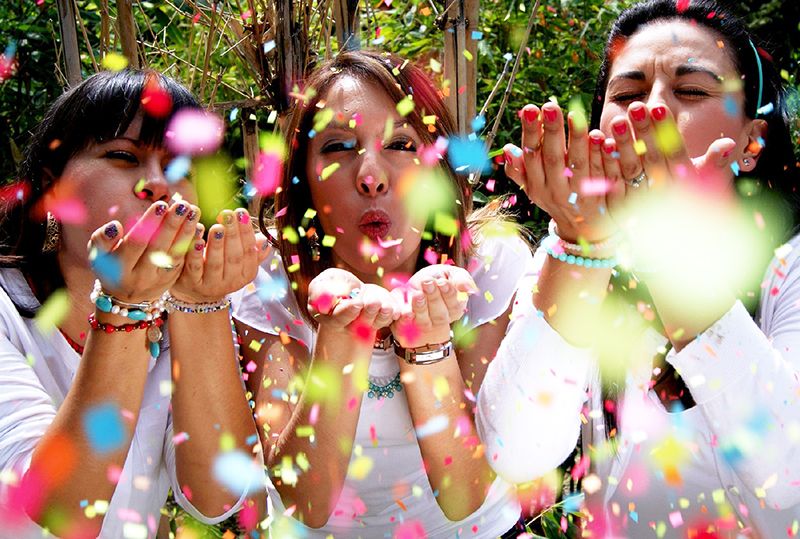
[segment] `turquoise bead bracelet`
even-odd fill
[[[132,303],[124,302],[104,293],[101,284],[99,280],[95,280],[93,292],[90,295],[90,299],[100,311],[113,313],[130,319],[136,321],[149,321],[160,316],[166,307],[167,292],[161,298],[152,302]]]
[[[558,244],[560,238],[554,234],[550,234],[542,243],[548,255],[562,262],[580,267],[593,268],[599,269],[604,268],[612,268],[617,265],[618,261],[616,255],[609,258],[599,259],[573,255],[565,252],[557,253],[553,251],[553,245]]]

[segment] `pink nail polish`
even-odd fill
[[[202,251],[203,249],[203,244],[201,243],[196,243],[194,246],[195,251]]]

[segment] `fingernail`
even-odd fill
[[[195,237],[199,237],[202,235],[203,229],[202,227],[198,226],[195,231]]]
[[[613,144],[603,145],[603,150],[605,153],[610,155],[611,154],[615,151],[615,149]]]
[[[230,226],[233,224],[234,220],[233,215],[232,215],[228,213],[223,215],[223,221],[226,226]]]
[[[443,283],[439,285],[440,291],[446,293],[450,291],[450,284],[446,282]]]
[[[645,107],[641,106],[631,110],[631,116],[635,121],[640,122],[644,121],[647,117]]]
[[[591,143],[598,146],[602,144],[603,142],[603,138],[598,136],[591,136],[590,139]]]
[[[247,212],[243,211],[241,211],[236,214],[240,223],[247,223],[249,219]]]
[[[265,241],[262,246],[262,250],[266,250],[269,246],[270,244],[269,240],[265,240]]]
[[[113,223],[112,223],[105,227],[104,233],[107,238],[112,239],[117,236],[118,232],[118,230],[117,226]]]
[[[164,215],[166,212],[167,208],[166,204],[160,203],[156,206],[155,213],[155,215],[160,217]]]
[[[220,240],[224,237],[224,232],[220,230],[216,230],[214,234],[215,239]]]
[[[195,243],[194,247],[195,251],[202,251],[203,249],[203,244],[201,243]]]
[[[538,117],[536,110],[532,109],[524,109],[523,113],[526,121],[530,123],[532,123],[536,121]]]
[[[503,151],[505,163],[511,163],[512,161],[512,157],[511,153],[504,149]]]
[[[614,131],[619,135],[624,135],[627,131],[627,124],[626,122],[622,122],[613,126]]]
[[[665,119],[666,115],[666,108],[663,106],[655,106],[651,111],[653,118],[657,121],[661,121]]]
[[[734,147],[723,153],[723,158],[729,157],[735,150],[735,147]]]
[[[543,113],[544,117],[547,122],[555,122],[557,117],[557,111],[552,109],[543,109]]]
[[[180,216],[184,216],[190,208],[185,204],[182,203],[177,206],[175,211],[176,215]]]
[[[422,296],[416,299],[416,303],[418,306],[422,306],[425,305],[426,301],[426,300],[425,296]]]
[[[422,285],[423,290],[428,293],[432,293],[435,289],[434,283],[432,282],[423,282]]]

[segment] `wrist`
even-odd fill
[[[440,341],[429,342],[423,345],[415,347],[405,347],[396,341],[394,343],[394,351],[396,356],[401,360],[410,365],[431,365],[448,359],[453,353],[453,333],[450,331],[446,340]]]

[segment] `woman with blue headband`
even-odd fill
[[[490,366],[479,397],[478,425],[495,471],[517,483],[542,474],[536,463],[526,459],[526,451],[541,444],[541,432],[526,427],[532,417],[549,414],[553,392],[552,375],[536,364],[583,350],[587,359],[557,373],[564,383],[582,384],[588,379],[588,401],[564,431],[579,437],[579,455],[571,465],[573,479],[582,479],[588,526],[596,536],[663,537],[779,537],[791,532],[800,516],[800,384],[800,236],[791,237],[796,220],[796,170],[784,92],[770,57],[755,44],[746,28],[723,8],[707,0],[653,0],[633,5],[619,16],[609,36],[588,124],[579,110],[568,113],[569,145],[565,140],[562,111],[556,103],[524,108],[522,148],[506,145],[506,171],[554,221],[538,253],[542,271],[532,298],[550,327],[528,342],[533,359],[523,365],[501,351]]]

